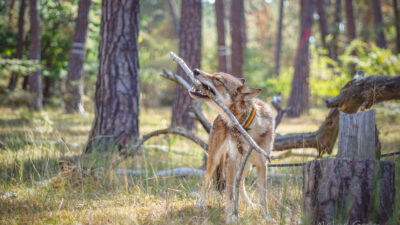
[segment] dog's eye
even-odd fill
[[[216,78],[215,80],[217,85],[222,85],[223,83],[221,79],[220,78]]]

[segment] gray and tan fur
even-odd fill
[[[229,108],[240,123],[243,123],[249,115],[254,107],[256,109],[254,118],[247,130],[256,143],[268,153],[272,151],[274,139],[274,118],[272,110],[270,106],[256,97],[262,89],[250,88],[245,85],[244,79],[239,79],[231,75],[224,73],[217,73],[211,74],[195,69],[194,72],[195,78],[199,80],[203,87],[203,90],[193,89],[190,92],[191,97],[202,100],[219,111],[219,115],[215,120],[209,136],[209,149],[205,179],[197,205],[199,207],[205,207],[206,203],[206,195],[211,184],[213,173],[217,167],[224,168],[226,177],[226,222],[232,221],[233,213],[233,184],[243,158],[249,146],[245,138],[237,132],[229,118],[220,107],[209,98],[205,91],[207,91],[222,102]],[[243,174],[243,178],[247,175],[252,164],[256,166],[257,178],[259,193],[259,202],[262,216],[266,219],[270,218],[267,204],[266,193],[266,184],[268,160],[264,156],[257,152],[253,151],[246,165]],[[240,183],[240,193],[244,200],[250,205],[255,206],[246,193],[244,182]]]

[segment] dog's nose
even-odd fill
[[[196,68],[196,69],[193,70],[193,74],[196,76],[200,75],[200,70]]]

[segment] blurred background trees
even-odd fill
[[[323,103],[323,99],[337,94],[340,87],[353,76],[356,70],[364,70],[367,75],[372,73],[399,74],[399,55],[400,43],[398,5],[397,0],[363,0],[359,1],[341,0],[300,1],[292,0],[215,0],[192,1],[166,0],[141,1],[140,32],[138,38],[139,52],[138,59],[140,63],[139,78],[141,96],[140,101],[144,107],[173,106],[172,120],[174,125],[182,125],[189,128],[194,124],[188,115],[188,99],[181,98],[182,92],[171,83],[166,82],[157,76],[163,68],[175,70],[176,66],[169,61],[168,51],[178,52],[193,67],[200,67],[207,71],[226,71],[238,76],[244,76],[250,86],[264,88],[261,97],[265,100],[277,92],[281,92],[287,104],[295,111],[291,116],[297,116],[311,107],[318,106]],[[78,13],[80,9],[78,0],[38,0],[40,23],[31,18],[30,0],[0,1],[0,88],[8,96],[13,96],[23,101],[34,96],[27,94],[21,88],[33,90],[28,79],[31,73],[40,70],[42,79],[40,88],[45,105],[69,108],[73,105],[73,111],[83,111],[82,102],[91,102],[84,107],[90,112],[94,111],[92,101],[94,95],[99,65],[98,60],[100,37],[101,0],[93,0],[91,6],[83,14],[90,16],[86,23],[79,24]],[[34,67],[30,58],[31,46],[37,46],[37,32],[32,28],[40,24],[40,66]],[[313,7],[313,12],[307,14],[309,34],[304,36],[304,26],[301,22],[301,6],[304,2]],[[86,54],[74,56],[78,51],[74,48],[86,38]],[[301,86],[297,78],[300,70],[304,70],[301,76]],[[75,103],[70,103],[70,99],[76,99]],[[297,92],[299,88],[306,91]],[[72,79],[72,74],[78,75]],[[75,37],[79,33],[81,38]]]
[[[200,68],[201,63],[202,35],[202,28],[201,24],[202,14],[202,2],[197,0],[186,0],[181,2],[181,10],[179,30],[179,54],[191,69]],[[191,99],[187,92],[178,85],[176,85],[174,92],[174,100],[172,106],[172,117],[171,121],[174,126],[182,126],[190,130],[194,128],[194,120],[190,117],[189,113],[191,110]],[[177,68],[177,73],[183,76],[186,80],[190,80],[179,65]]]
[[[66,90],[65,107],[67,112],[77,112],[81,113],[84,111],[83,104],[83,68],[85,59],[86,51],[86,46],[87,32],[89,20],[89,15],[91,0],[79,0],[78,9],[78,14],[76,18],[74,35],[68,63],[68,73],[66,83]]]

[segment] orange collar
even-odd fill
[[[253,106],[252,110],[246,119],[244,123],[243,125],[242,123],[242,125],[244,129],[248,129],[248,128],[252,123],[254,119],[256,112],[256,108],[257,107]]]

